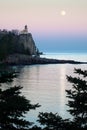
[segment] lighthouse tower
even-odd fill
[[[24,30],[27,34],[28,32],[28,28],[26,24]]]
[[[21,31],[20,34],[28,34],[28,29],[27,25],[25,25],[24,30]]]

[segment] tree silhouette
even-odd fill
[[[4,70],[0,71],[0,84],[3,83],[5,83],[12,82],[14,78],[16,78],[18,73],[14,70],[6,71],[2,71]]]
[[[46,126],[42,129],[45,130],[73,130],[73,129],[80,130],[84,130],[82,129],[86,130],[87,128],[87,79],[86,81],[87,76],[87,72],[86,70],[82,71],[81,69],[75,69],[74,73],[78,74],[80,76],[78,77],[67,76],[67,80],[71,83],[73,83],[73,88],[69,89],[71,90],[66,90],[67,94],[68,99],[69,97],[68,104],[66,104],[70,107],[69,108],[68,112],[73,116],[73,119],[72,120],[68,119],[64,119],[57,114],[56,112],[56,114],[50,113],[52,112],[48,113],[47,112],[43,113],[39,113],[39,118],[38,120],[41,125]],[[81,76],[83,77],[80,77]]]
[[[35,109],[41,105],[37,104],[34,104],[34,105],[29,102],[31,101],[27,100],[23,95],[22,97],[20,90],[23,88],[20,86],[16,86],[9,88],[5,90],[0,89],[0,130],[25,130],[29,129],[29,126],[33,124],[32,123],[28,121],[25,121],[27,120],[23,118],[25,117],[24,114],[26,114],[29,110],[34,109]],[[12,71],[12,73],[10,72],[2,72],[4,73],[0,73],[0,83],[11,82],[14,76],[15,78],[16,76]]]
[[[38,120],[41,125],[45,126],[43,130],[57,130],[62,129],[60,130],[65,130],[69,128],[70,128],[70,126],[69,119],[64,119],[56,113],[55,114],[51,112],[50,113],[44,112],[46,113],[41,112],[41,114],[40,112],[38,117],[40,118]]]
[[[69,97],[68,103],[67,105],[69,106],[69,110],[68,110],[71,115],[73,116],[73,120],[76,124],[78,128],[86,128],[87,126],[87,83],[86,76],[87,78],[87,73],[86,69],[85,71],[83,71],[80,69],[75,69],[75,73],[82,76],[82,78],[78,77],[67,76],[67,80],[71,83],[73,84],[73,88],[69,90],[66,90],[67,94],[68,99]]]
[[[87,129],[87,78],[87,72],[86,70],[82,71],[81,69],[75,69],[74,73],[80,75],[77,77],[67,76],[67,80],[74,85],[73,86],[71,89],[67,90],[66,89],[67,95],[68,99],[69,97],[68,104],[69,108],[68,112],[73,116],[73,119],[72,120],[66,119],[64,119],[56,113],[54,115],[52,112],[48,113],[47,112],[43,113],[44,112],[39,113],[38,117],[39,117],[38,121],[41,125],[45,126],[43,128],[36,126],[31,127],[33,128],[28,127],[33,124],[32,123],[24,119],[24,114],[25,114],[30,110],[39,107],[39,104],[31,104],[29,100],[27,100],[23,95],[22,97],[20,90],[23,88],[20,86],[15,86],[5,90],[0,89],[0,129],[3,130],[42,130],[40,129],[45,130],[74,130],[72,129],[80,130]],[[0,83],[5,83],[12,82],[14,77],[16,77],[16,72],[1,72],[0,75]]]

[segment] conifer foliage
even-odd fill
[[[68,109],[69,113],[73,116],[73,119],[76,124],[78,128],[86,128],[87,126],[87,71],[83,71],[80,69],[75,69],[75,73],[79,75],[79,77],[77,77],[67,76],[67,80],[71,83],[73,84],[73,88],[69,90],[66,90],[67,94],[68,99],[69,98],[67,106],[68,105],[69,107],[69,111]],[[81,76],[83,77],[80,77]]]
[[[59,113],[55,113],[55,114],[51,112],[50,113],[44,112],[46,113],[41,112],[40,114],[39,112],[38,118],[40,119],[38,120],[40,124],[44,126],[44,129],[42,130],[57,130],[62,129],[60,130],[65,130],[69,128],[70,124],[68,119],[64,119],[64,121],[62,117],[57,114]]]
[[[86,130],[87,128],[87,72],[85,69],[84,71],[80,69],[76,69],[75,68],[74,73],[78,75],[78,76],[73,77],[71,76],[67,76],[67,80],[74,85],[73,86],[71,89],[67,90],[66,91],[68,99],[68,103],[67,104],[69,107],[68,111],[73,117],[73,119],[64,119],[56,113],[57,114],[51,113],[46,113],[48,112],[43,113],[43,112],[38,114],[40,115],[38,116],[39,120],[38,120],[41,125],[46,126],[42,129],[45,130],[72,130],[76,129],[77,130]]]
[[[25,98],[25,97],[21,95],[21,91],[19,91],[23,88],[20,86],[15,86],[10,88],[9,88],[5,90],[0,89],[0,130],[25,130],[29,129],[29,126],[33,124],[32,123],[28,121],[25,121],[27,120],[23,118],[25,117],[24,114],[25,114],[30,110],[39,107],[39,104],[34,104],[34,105],[30,103],[30,101]],[[13,77],[17,76],[12,74],[14,73],[8,72],[4,72],[0,74],[0,83],[9,82],[11,82]]]

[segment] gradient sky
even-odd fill
[[[31,32],[36,43],[36,44],[41,51],[48,52],[86,52],[87,48],[87,0],[0,0],[0,28],[2,29],[6,29],[10,30],[13,29],[17,29],[22,30],[25,24],[26,25],[27,23],[28,27],[30,33]],[[63,16],[62,17],[61,12],[63,9],[66,13],[67,14]]]

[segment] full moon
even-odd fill
[[[63,10],[59,13],[63,16],[67,15],[66,14],[66,11]]]

